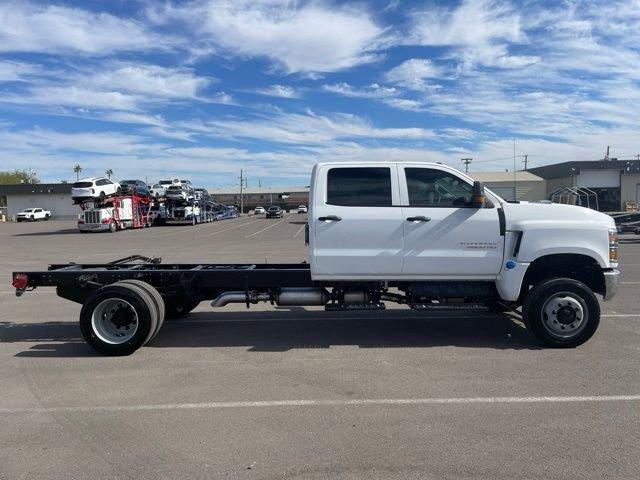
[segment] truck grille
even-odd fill
[[[99,211],[85,211],[84,214],[84,219],[85,223],[97,224],[101,223],[101,212]]]

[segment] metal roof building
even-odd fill
[[[73,204],[71,197],[71,183],[41,183],[39,184],[22,184],[0,185],[0,196],[6,196],[7,202],[7,215],[9,219],[13,218],[18,213],[27,208],[39,207],[51,211],[53,218],[76,218],[80,208]]]
[[[546,198],[545,180],[542,178],[528,171],[517,171],[514,176],[514,172],[468,172],[467,174],[476,180],[482,181],[486,187],[507,200],[538,201]]]
[[[635,202],[640,205],[640,160],[612,160],[584,161],[571,161],[529,169],[529,171],[545,179],[547,184],[546,192],[548,196],[558,189],[568,187],[579,187],[591,189],[597,196],[600,211],[623,211],[625,202]]]

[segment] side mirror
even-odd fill
[[[483,183],[479,181],[474,181],[473,188],[473,208],[483,208],[485,204],[485,200],[484,187]]]

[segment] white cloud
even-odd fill
[[[210,41],[220,50],[234,56],[254,58],[264,57],[270,60],[287,73],[324,72],[335,72],[377,59],[376,51],[383,40],[384,30],[376,24],[369,13],[365,10],[354,7],[340,7],[320,1],[312,2],[294,2],[287,0],[267,0],[260,2],[245,0],[202,0],[182,7],[171,7],[153,10],[155,21],[184,21],[196,31],[199,38]]]
[[[324,144],[340,139],[358,138],[367,139],[423,140],[434,137],[433,131],[420,128],[378,128],[373,126],[369,120],[351,114],[337,114],[330,116],[317,115],[311,111],[304,114],[295,114],[285,113],[273,115],[257,120],[217,120],[199,123],[183,122],[178,124],[179,128],[190,129],[211,136],[238,140],[243,139],[257,139],[270,142],[287,144],[310,145]]]
[[[29,93],[18,95],[14,94],[0,95],[0,103],[5,103],[27,105],[42,105],[50,108],[59,106],[124,110],[136,110],[138,102],[142,99],[133,95],[124,94],[116,91],[103,91],[72,86],[45,86],[32,88]]]
[[[262,95],[283,98],[296,99],[302,96],[300,91],[294,87],[285,85],[275,84],[268,87],[254,90],[252,92]]]
[[[42,71],[38,65],[21,62],[9,61],[0,61],[0,82],[8,82],[27,81],[29,77]]]
[[[130,63],[131,64],[121,64],[101,66],[88,76],[84,78],[77,78],[75,82],[88,84],[95,87],[139,94],[151,98],[157,97],[164,98],[196,98],[199,92],[211,83],[211,79],[197,76],[191,69],[179,68],[168,68],[155,65]]]
[[[423,45],[439,46],[448,45],[475,45],[492,43],[496,41],[519,42],[525,38],[520,27],[521,23],[520,16],[509,3],[499,0],[464,0],[456,8],[440,7],[431,5],[424,10],[415,13],[413,19],[413,28],[408,42]]]
[[[398,90],[395,88],[382,86],[376,83],[373,83],[367,86],[361,87],[355,87],[345,82],[340,83],[324,85],[323,90],[327,92],[338,94],[343,96],[361,98],[376,98],[380,99],[393,97],[399,94]]]
[[[386,74],[387,80],[398,85],[414,90],[423,90],[429,86],[428,80],[441,77],[443,74],[440,68],[436,67],[429,59],[410,59],[395,67]]]
[[[94,55],[102,55],[119,51],[151,50],[161,48],[173,41],[172,37],[155,35],[141,23],[129,18],[122,18],[106,13],[89,12],[85,10],[57,5],[37,4],[24,1],[10,1],[0,3],[0,51],[15,52],[76,53]]]

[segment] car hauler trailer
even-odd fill
[[[495,311],[520,310],[527,329],[543,344],[552,347],[575,347],[587,341],[596,332],[600,319],[599,294],[606,302],[616,294],[620,279],[617,234],[613,218],[586,208],[555,204],[508,203],[466,175],[442,164],[381,162],[371,163],[320,163],[313,169],[306,239],[310,264],[162,264],[159,259],[133,256],[105,264],[53,264],[46,271],[14,272],[12,282],[18,296],[38,287],[56,287],[58,296],[81,304],[80,325],[85,340],[97,351],[109,355],[128,355],[154,338],[166,318],[185,315],[205,299],[218,308],[235,302],[249,306],[262,301],[281,306],[324,306],[326,310],[383,310],[386,302],[395,302],[417,310],[472,309],[486,307]]]

